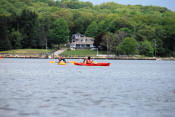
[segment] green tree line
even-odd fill
[[[84,2],[77,0],[9,0],[0,0],[0,50],[5,50],[23,48],[45,48],[46,44],[50,49],[55,45],[68,43],[71,39],[71,35],[78,32],[86,35],[95,38],[95,46],[102,50],[108,51],[109,54],[126,55],[133,55],[138,54],[148,56],[152,56],[156,53],[157,56],[175,56],[175,12],[163,7],[152,6],[132,5],[123,5],[112,2],[100,4],[101,5],[94,5],[90,2]]]

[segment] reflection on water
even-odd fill
[[[49,60],[45,59],[4,59],[0,61],[0,117],[174,117],[175,113],[175,65],[175,61],[122,61],[98,60],[96,61],[111,62],[111,67],[98,67],[76,66],[69,64],[65,66],[60,66],[55,63],[49,63]]]

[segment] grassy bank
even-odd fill
[[[78,50],[69,50],[69,49],[65,51],[60,55],[66,56],[64,57],[75,56],[79,57],[90,56],[96,56],[97,54],[97,50],[88,50],[86,49],[82,50],[84,49]],[[98,54],[106,54],[106,53],[102,51],[98,51]]]
[[[0,52],[1,53],[14,53],[12,54],[19,53],[23,54],[28,53],[32,53],[36,54],[41,53],[46,53],[51,51],[49,48],[46,52],[46,49],[15,49],[15,50],[1,51]]]

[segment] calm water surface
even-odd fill
[[[69,64],[65,66],[61,66],[54,63],[49,63],[50,60],[46,59],[2,59],[0,62],[0,117],[175,117],[175,61],[137,61],[101,60],[97,60],[97,62],[111,62],[111,67],[98,67],[76,66]]]

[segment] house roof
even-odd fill
[[[85,35],[78,33],[74,34],[73,33],[72,37],[76,36],[85,37]]]
[[[78,40],[77,39],[74,43],[73,41],[72,44],[93,44],[94,42],[94,38],[88,37],[79,37]]]

